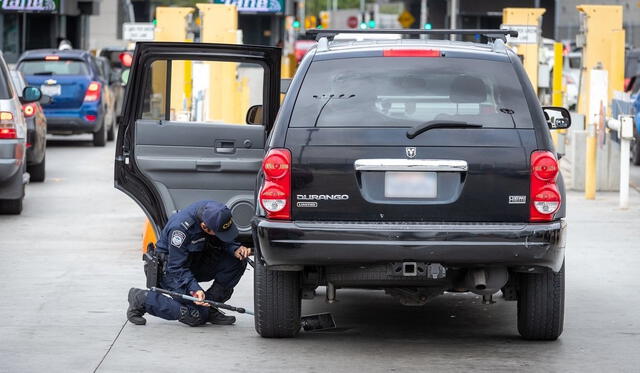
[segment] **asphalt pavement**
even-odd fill
[[[113,187],[113,142],[105,148],[93,148],[89,136],[50,141],[47,158],[47,182],[28,185],[23,215],[0,217],[0,291],[4,296],[0,306],[0,372],[109,372],[292,371],[329,372],[428,371],[637,372],[640,365],[640,298],[634,294],[640,284],[640,191],[631,188],[630,210],[617,209],[617,193],[599,194],[595,201],[585,201],[580,193],[568,194],[568,222],[566,311],[564,335],[556,342],[525,342],[517,336],[515,303],[498,298],[494,305],[483,305],[475,295],[446,294],[421,307],[403,307],[381,292],[338,290],[338,302],[328,306],[321,297],[303,303],[303,314],[332,311],[339,328],[334,332],[302,333],[296,340],[261,339],[254,331],[252,317],[239,314],[237,325],[194,327],[149,317],[146,327],[125,323],[128,287],[145,285],[139,248],[144,218],[139,206]],[[230,303],[252,309],[252,270],[247,270]]]

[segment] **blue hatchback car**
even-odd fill
[[[109,77],[102,76],[94,56],[84,50],[64,50],[43,49],[27,51],[18,59],[17,69],[22,72],[28,84],[40,88],[43,95],[49,95],[52,99],[50,103],[42,105],[48,124],[48,133],[67,135],[86,133],[92,133],[94,146],[104,146],[107,140],[113,140],[114,136],[116,118],[109,88]]]

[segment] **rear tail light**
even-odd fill
[[[94,102],[99,100],[100,99],[101,91],[101,83],[94,81],[88,85],[84,99],[85,102]]]
[[[546,151],[536,151],[531,154],[530,194],[531,199],[530,206],[530,221],[534,222],[539,221],[551,221],[561,205],[561,196],[556,182],[559,171],[558,163],[553,153]]]
[[[17,133],[13,115],[11,112],[0,112],[0,139],[13,139],[17,138]]]
[[[60,56],[56,55],[47,55],[49,56],[45,56],[45,60],[48,61],[56,61],[60,60]]]
[[[25,117],[28,118],[29,118],[36,114],[35,113],[37,108],[35,103],[27,103],[29,104],[24,104],[22,107],[23,112]]]
[[[267,218],[288,220],[291,219],[291,154],[289,150],[285,149],[271,149],[263,161],[264,184],[261,189],[259,197],[262,207],[266,210]]]
[[[96,121],[97,117],[97,115],[90,114],[86,114],[88,115],[85,115],[85,119],[88,121],[92,122]]]
[[[383,51],[383,57],[441,57],[441,50],[425,49],[387,49]]]

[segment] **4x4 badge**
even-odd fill
[[[417,152],[415,147],[405,147],[406,155],[408,158],[413,158],[415,157]]]

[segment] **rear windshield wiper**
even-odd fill
[[[37,72],[32,75],[53,75],[53,72],[49,71],[43,71],[41,72]]]
[[[462,121],[435,120],[433,120],[418,125],[408,130],[406,136],[410,139],[414,138],[422,133],[432,129],[439,128],[481,128],[483,124],[470,123]]]

